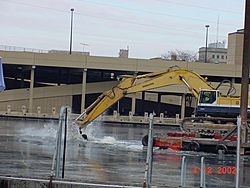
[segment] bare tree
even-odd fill
[[[163,59],[167,60],[171,60],[172,57],[176,57],[176,60],[184,61],[189,62],[196,62],[198,60],[197,53],[198,52],[195,52],[187,50],[183,51],[184,50],[179,50],[175,49],[177,50],[172,50],[167,52],[166,54],[162,54],[161,57]]]

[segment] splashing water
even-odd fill
[[[79,128],[78,126],[74,121],[70,120],[68,121],[67,134],[67,139],[70,140],[83,140],[83,139],[80,133],[79,132]]]
[[[97,131],[95,131],[99,129],[101,124],[103,123],[99,121],[94,121],[92,122],[85,127],[84,126],[83,133],[84,135],[85,133],[88,137],[89,142],[90,141],[94,141],[95,140],[97,135]]]
[[[55,122],[48,122],[50,123],[46,123],[42,126],[44,127],[38,126],[34,126],[34,123],[32,127],[30,126],[27,127],[20,130],[22,136],[39,137],[41,137],[43,139],[47,137],[54,137],[55,139],[56,135],[57,127]]]
[[[117,144],[117,140],[113,137],[109,136],[104,136],[104,138],[100,140],[102,142],[100,143],[111,144]]]
[[[109,136],[103,135],[102,127],[104,126],[102,121],[98,118],[97,119],[90,123],[82,129],[82,134],[83,134],[87,135],[88,139],[88,140],[83,139],[80,133],[79,132],[79,128],[77,124],[73,122],[69,122],[68,135],[69,139],[74,140],[79,140],[85,142],[93,142],[99,144],[106,144],[110,146],[112,145],[117,148],[122,148],[127,150],[140,151],[143,149],[143,146],[142,146],[140,141],[133,141],[121,140],[117,140],[115,136]]]

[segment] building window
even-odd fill
[[[222,54],[221,59],[224,59],[224,55],[223,56]]]
[[[215,55],[212,55],[212,58],[215,58]]]
[[[217,55],[217,59],[219,59],[219,55]]]

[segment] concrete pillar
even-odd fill
[[[34,84],[34,80],[35,68],[37,68],[33,65],[31,69],[30,80],[29,96],[29,105],[28,112],[32,113],[33,101],[33,94]]]
[[[132,102],[131,107],[131,111],[133,115],[135,114],[136,104],[136,93],[133,93],[132,96]],[[133,75],[135,78],[137,76],[137,72],[136,71]]]
[[[86,81],[87,73],[87,69],[84,69],[82,77],[82,91],[81,106],[81,112],[83,112],[85,108],[85,102],[86,88]]]
[[[186,98],[186,94],[182,94],[181,99],[181,118],[185,118],[185,109],[186,105],[185,104]]]
[[[135,114],[136,102],[136,93],[133,93],[132,96],[132,100],[131,109],[133,116]]]

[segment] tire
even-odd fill
[[[148,135],[145,135],[142,139],[142,145],[144,146],[148,146]]]
[[[227,154],[228,152],[228,150],[227,146],[226,146],[223,144],[218,144],[215,149],[216,151],[216,153],[221,154]]]
[[[193,151],[198,152],[200,151],[200,145],[197,141],[193,141],[189,143],[188,147],[189,151]]]

